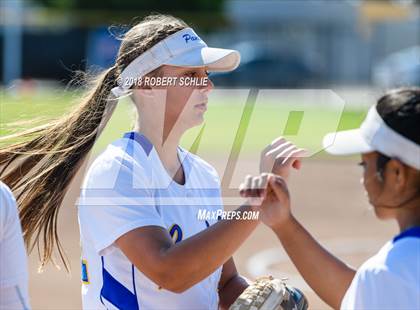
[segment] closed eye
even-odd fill
[[[196,72],[194,71],[189,71],[184,74],[186,76],[192,77],[196,76]]]
[[[199,73],[196,71],[187,71],[187,72],[183,74],[186,76],[194,77],[197,76]],[[206,70],[204,73],[206,74],[204,75],[208,77],[210,74],[210,72]]]

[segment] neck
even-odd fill
[[[418,197],[400,208],[399,213],[397,217],[398,224],[401,232],[415,226],[420,226],[420,197]]]
[[[158,130],[159,126],[155,126],[152,124],[148,125],[143,122],[143,125],[137,124],[135,130],[146,137],[152,143],[160,158],[165,167],[171,170],[175,169],[176,170],[180,163],[178,157],[178,151],[177,151],[183,132],[175,130],[174,128],[168,133],[162,129]]]

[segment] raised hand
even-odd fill
[[[289,177],[291,167],[299,170],[301,166],[301,159],[306,153],[305,149],[299,148],[289,141],[281,137],[276,139],[262,151],[260,159],[260,173],[267,173],[271,172],[282,177],[287,181]]]

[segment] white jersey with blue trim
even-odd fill
[[[223,209],[219,177],[214,168],[197,156],[179,147],[178,155],[182,163],[185,176],[185,184],[181,185],[173,181],[164,168],[155,149],[145,136],[132,132],[108,146],[105,151],[96,158],[88,171],[83,184],[78,205],[78,212],[82,249],[82,299],[83,309],[218,309],[218,285],[221,274],[221,266],[208,277],[182,293],[178,294],[161,288],[133,265],[114,243],[118,238],[128,232],[139,227],[155,225],[166,228],[175,242],[179,242],[200,232],[218,220],[212,219],[207,221],[199,220],[197,216],[200,209],[215,212]],[[178,268],[175,261],[173,268]]]
[[[341,309],[345,310],[358,309],[387,309],[391,310],[414,309],[420,309],[420,227],[418,226],[407,230],[385,244],[376,255],[367,260],[358,270],[354,278],[341,303]]]

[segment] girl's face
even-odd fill
[[[386,199],[386,192],[384,191],[384,187],[383,180],[381,183],[381,178],[379,174],[378,176],[376,161],[377,163],[378,153],[374,152],[370,152],[372,153],[361,154],[361,160],[360,164],[363,168],[363,176],[360,182],[363,184],[366,191],[366,195],[368,196],[369,202],[374,208],[376,215],[380,218],[384,217],[383,213],[380,207]]]
[[[377,167],[377,160],[379,155],[376,151],[360,155],[362,160],[360,164],[363,168],[363,177],[361,182],[364,186],[370,203],[374,208],[377,217],[383,219],[396,218],[399,209],[417,195],[418,191],[416,187],[416,173],[413,169],[406,166],[397,160],[393,159],[389,160],[384,167],[382,173],[379,173]]]
[[[163,132],[165,136],[170,134],[171,130],[176,126],[176,130],[184,131],[191,128],[202,124],[204,120],[204,115],[207,109],[208,95],[213,88],[213,84],[208,78],[206,67],[199,67],[193,68],[164,65],[157,70],[154,76],[161,79],[162,83],[166,85],[146,84],[146,80],[143,80],[143,85],[133,92],[133,98],[136,105],[138,106],[143,122],[147,122],[149,126],[159,127],[163,125]]]
[[[170,125],[174,125],[177,121],[185,129],[187,129],[202,124],[204,120],[204,115],[207,109],[208,95],[213,88],[213,84],[208,78],[208,74],[206,67],[190,68],[170,66],[163,66],[160,72],[163,77],[176,78],[176,82],[171,83],[166,88],[166,103],[165,124]]]

